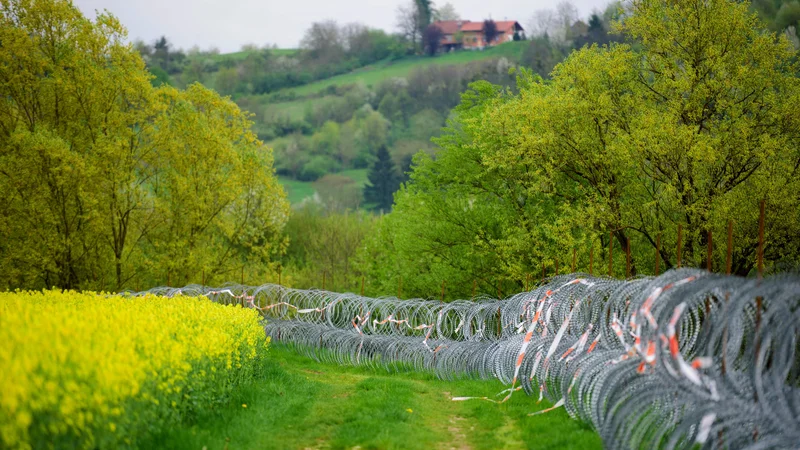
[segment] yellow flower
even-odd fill
[[[247,404],[242,404],[243,409],[244,408],[247,408]]]
[[[26,292],[0,293],[0,380],[0,447],[31,447],[29,429],[39,415],[53,419],[38,432],[50,434],[45,439],[61,442],[70,447],[95,447],[97,441],[96,430],[110,430],[118,441],[106,443],[108,447],[123,446],[133,441],[130,433],[172,416],[164,411],[191,408],[199,401],[210,402],[223,398],[231,387],[228,380],[245,380],[254,373],[253,367],[266,348],[266,339],[256,337],[264,335],[257,310],[233,308],[213,303],[204,298],[163,298],[151,295],[135,298],[86,293],[50,291]],[[254,357],[243,360],[244,353]]]

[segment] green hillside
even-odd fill
[[[399,180],[409,172],[414,155],[423,152],[433,155],[437,149],[431,139],[440,135],[452,110],[461,100],[461,95],[473,82],[482,81],[513,89],[517,77],[510,69],[514,67],[528,67],[544,77],[576,46],[608,42],[607,24],[599,20],[585,37],[569,43],[556,43],[545,38],[507,42],[484,50],[462,50],[451,52],[431,52],[399,36],[368,28],[354,31],[331,23],[317,24],[317,29],[328,27],[331,36],[339,36],[338,41],[331,43],[324,38],[304,40],[303,49],[246,48],[234,53],[194,52],[188,54],[172,51],[164,40],[152,45],[136,45],[156,77],[152,84],[168,83],[183,89],[196,81],[232,99],[241,109],[252,113],[253,130],[261,140],[274,150],[275,169],[292,203],[296,205],[318,192],[324,201],[361,208],[362,191],[368,170],[375,163],[379,149],[385,147],[392,159],[387,174],[396,173]],[[338,175],[315,186],[325,175]],[[388,210],[391,205],[383,204],[374,208]],[[306,36],[315,37],[311,28]],[[399,183],[391,175],[391,183]]]
[[[423,56],[409,56],[393,61],[382,61],[347,73],[286,90],[300,96],[317,93],[331,86],[338,86],[357,83],[363,83],[368,86],[373,86],[387,79],[395,77],[404,77],[410,74],[413,70],[430,66],[460,65],[472,62],[495,58],[505,57],[513,61],[519,61],[528,42],[524,41],[503,43],[495,47],[483,50],[463,50],[442,55],[434,58]]]

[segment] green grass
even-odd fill
[[[368,180],[367,174],[368,176],[369,169],[364,168],[360,169],[351,169],[342,171],[337,173],[339,175],[346,176],[352,179],[357,183],[359,187],[364,187]]]
[[[291,204],[297,204],[303,201],[305,198],[313,196],[315,191],[312,185],[314,183],[296,180],[282,176],[278,176],[278,180],[283,186],[287,193],[287,196]]]
[[[292,205],[298,204],[305,199],[314,195],[315,191],[313,187],[313,182],[308,182],[296,180],[285,176],[278,176],[278,180],[283,186],[287,193],[287,197]],[[368,169],[349,169],[335,174],[346,176],[354,180],[359,186],[363,188],[367,181],[367,177]]]
[[[481,51],[464,50],[435,57],[416,56],[404,58],[396,61],[384,61],[347,73],[304,85],[299,87],[289,89],[302,96],[316,93],[330,86],[350,84],[361,82],[367,85],[374,85],[388,78],[406,76],[416,68],[431,65],[458,65],[491,58],[504,56],[518,61],[525,47],[526,41],[504,43],[492,48]]]
[[[173,428],[154,437],[142,448],[209,449],[318,448],[458,448],[523,448],[538,449],[553,448],[598,449],[602,447],[600,437],[588,427],[570,418],[563,409],[532,417],[526,414],[551,406],[545,402],[537,405],[532,398],[518,392],[507,404],[498,405],[481,401],[451,402],[452,395],[493,396],[505,387],[498,381],[464,380],[448,382],[439,380],[429,374],[412,372],[391,374],[379,370],[319,363],[274,344],[270,350],[261,377],[256,383],[237,392],[230,402],[215,410],[202,413],[194,425]]]

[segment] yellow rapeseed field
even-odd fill
[[[0,293],[0,448],[43,448],[54,447],[103,448],[135,445],[138,437],[185,418],[187,414],[225,401],[231,389],[252,378],[268,342],[255,310],[216,304],[204,298],[167,298],[152,296],[133,298],[92,293],[45,291],[35,292]]]

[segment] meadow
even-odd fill
[[[343,74],[294,88],[288,88],[284,92],[291,92],[299,96],[306,96],[316,94],[331,86],[339,86],[357,83],[362,83],[368,86],[374,86],[384,80],[394,77],[405,77],[414,70],[422,67],[456,65],[493,58],[506,57],[515,60],[519,59],[527,43],[523,41],[504,43],[484,50],[468,51],[459,51],[446,54],[433,58],[422,56],[413,56],[404,58],[398,61],[386,60]]]
[[[307,198],[311,197],[315,194],[314,182],[308,182],[293,179],[289,177],[279,176],[278,180],[286,191],[288,199],[292,205],[297,205]],[[368,169],[349,169],[337,173],[337,175],[348,177],[354,181],[362,189],[367,182]]]

